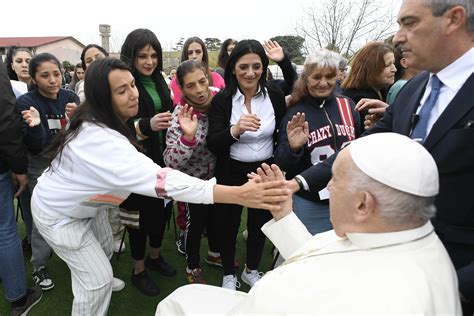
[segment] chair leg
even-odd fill
[[[20,199],[18,198],[16,198],[17,203],[16,212],[16,222],[18,222],[18,220],[21,208],[20,203]]]
[[[177,227],[176,222],[175,207],[173,207],[172,210],[172,218],[174,229],[175,240],[179,239],[178,238]],[[177,204],[176,205],[177,207]]]
[[[127,230],[127,228],[124,228],[124,230],[121,240],[118,253],[117,254],[117,261],[119,260],[121,252],[124,242]]]
[[[271,269],[272,271],[275,267],[277,261],[280,255],[279,251],[277,249],[277,251],[272,263],[270,271]],[[276,248],[274,245],[272,249],[272,255],[273,253]]]

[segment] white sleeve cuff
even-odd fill
[[[312,236],[303,224],[292,211],[290,214],[277,221],[273,219],[265,224],[261,229],[264,234],[268,237],[279,251],[283,258],[287,259],[291,255],[312,237]]]

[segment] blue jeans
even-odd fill
[[[0,173],[0,274],[7,301],[14,301],[23,297],[26,293],[24,262],[20,239],[17,232],[17,226],[15,220],[13,202],[13,194],[11,176],[10,172]]]
[[[329,205],[319,203],[308,200],[299,196],[295,194],[293,197],[293,209],[295,214],[301,221],[312,235],[323,232],[331,230],[333,228],[330,221],[329,210]]]

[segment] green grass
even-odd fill
[[[109,315],[154,315],[157,303],[178,287],[186,284],[184,270],[186,265],[184,256],[179,254],[176,249],[172,222],[170,228],[165,231],[162,252],[168,262],[174,266],[178,272],[177,276],[171,278],[162,276],[155,271],[147,271],[160,288],[161,294],[157,297],[149,297],[141,294],[131,283],[130,279],[132,264],[128,244],[128,238],[126,238],[126,249],[118,261],[115,253],[112,263],[115,276],[125,281],[126,285],[123,291],[113,293],[109,309]],[[73,297],[71,289],[70,272],[65,263],[54,254],[48,264],[48,269],[55,284],[55,288],[45,293],[40,303],[32,309],[29,315],[46,315],[50,316],[61,315],[70,315]],[[203,238],[201,244],[201,266],[203,270],[203,274],[208,284],[220,286],[222,281],[222,271],[220,267],[210,266],[203,261],[207,252],[207,238]],[[239,232],[237,243],[236,259],[240,261],[241,267],[237,274],[239,281],[242,268],[245,262],[245,241]],[[267,240],[259,270],[268,271],[271,265],[271,244]],[[31,286],[32,282],[31,275],[31,265],[29,261],[31,253],[24,253],[27,286]],[[9,315],[9,303],[4,299],[0,299],[0,316]],[[24,238],[24,224],[19,217],[18,228],[20,237]],[[243,210],[240,231],[246,228],[246,210]],[[239,290],[247,292],[250,288],[241,282],[242,286]],[[3,287],[0,287],[0,295],[4,297]]]

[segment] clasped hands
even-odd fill
[[[251,197],[256,193],[260,193],[262,195],[261,199],[265,201],[263,207],[259,207],[270,211],[275,220],[278,220],[286,216],[292,212],[292,191],[289,189],[290,181],[286,181],[282,171],[276,164],[269,165],[264,162],[256,171],[248,174],[249,181],[243,187],[248,186],[250,190],[248,196]],[[259,185],[261,187],[254,187]]]

